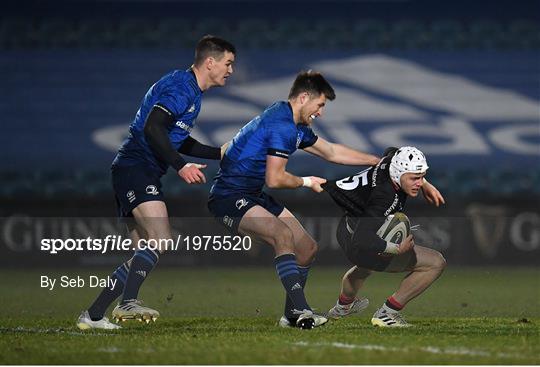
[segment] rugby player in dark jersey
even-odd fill
[[[208,159],[221,159],[223,148],[203,145],[190,136],[201,107],[202,93],[213,87],[225,85],[228,77],[232,74],[236,51],[232,44],[218,37],[205,36],[198,42],[195,52],[194,64],[186,70],[176,70],[164,76],[149,88],[129,129],[129,135],[121,147],[112,165],[112,180],[120,217],[134,219],[127,222],[130,237],[136,245],[140,239],[160,241],[172,238],[170,226],[160,180],[169,167],[173,168],[180,178],[190,185],[207,182],[201,169],[206,166],[186,162],[181,154]],[[77,322],[78,327],[84,330],[93,328],[112,329],[120,327],[108,321],[104,315],[109,305],[121,295],[121,300],[112,313],[114,318],[123,320],[136,319],[148,321],[156,319],[159,315],[158,311],[142,305],[137,298],[140,286],[158,262],[160,254],[166,249],[161,246],[157,248],[137,249],[133,257],[118,267],[110,277],[115,281],[113,288],[104,288],[89,309],[82,312]]]
[[[408,302],[419,295],[439,277],[446,265],[445,259],[438,251],[414,244],[413,235],[409,236],[399,243],[390,243],[379,237],[377,232],[387,216],[403,210],[408,197],[416,197],[425,183],[424,177],[428,168],[427,162],[423,153],[414,147],[390,148],[381,161],[373,167],[341,180],[329,181],[321,186],[345,212],[338,226],[337,239],[347,257],[355,266],[346,272],[342,280],[341,292],[337,303],[328,313],[329,317],[337,319],[365,309],[368,305],[367,298],[357,298],[357,294],[366,279],[373,271],[386,272],[407,272],[408,274],[402,281],[397,291],[376,311],[371,320],[373,325],[385,327],[405,327],[410,325],[401,316],[400,311]],[[431,186],[429,195],[424,194],[436,207],[445,201],[437,190]]]
[[[358,151],[340,144],[331,143],[316,135],[311,128],[314,119],[322,115],[326,102],[335,98],[334,90],[320,73],[310,71],[299,73],[289,93],[288,100],[274,103],[243,127],[228,146],[211,190],[208,206],[215,217],[232,231],[253,236],[273,246],[275,253],[275,267],[286,292],[284,315],[278,323],[283,327],[301,326],[309,318],[315,327],[324,324],[328,319],[312,313],[303,293],[310,267],[317,251],[317,244],[289,210],[263,190],[264,186],[277,189],[307,187],[316,192],[321,192],[320,184],[326,181],[319,177],[299,177],[287,172],[286,167],[289,158],[296,150],[300,149],[334,163],[349,165],[372,165],[380,161],[378,157]],[[429,184],[426,197],[431,200],[439,192]]]

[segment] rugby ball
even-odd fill
[[[386,241],[393,243],[400,244],[403,240],[405,238],[411,234],[411,227],[409,218],[405,214],[401,212],[397,212],[394,214],[388,215],[382,225],[377,232],[377,235]]]

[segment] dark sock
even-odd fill
[[[275,266],[279,277],[295,310],[301,311],[305,309],[311,310],[307,303],[303,290],[301,276],[296,261],[295,254],[284,254],[275,258]]]
[[[122,297],[122,303],[131,300],[137,299],[139,290],[142,284],[148,275],[156,265],[159,259],[159,252],[148,249],[144,250],[137,250],[132,260],[129,272],[127,278]]]
[[[126,280],[129,271],[129,267],[127,262],[125,262],[113,272],[110,278],[116,281],[113,288],[105,287],[98,296],[88,310],[89,315],[93,322],[102,319],[108,307],[122,294]]]
[[[290,321],[295,319],[299,316],[293,314],[294,305],[293,305],[292,301],[288,295],[287,293],[286,296],[284,312],[285,317]],[[310,268],[310,266],[305,267],[299,266],[298,267],[301,281],[300,284],[304,290],[306,284]]]

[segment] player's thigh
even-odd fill
[[[441,254],[437,251],[426,247],[415,245],[412,250],[400,255],[394,257],[384,271],[387,272],[421,271],[426,271],[435,268],[444,267],[445,261]]]
[[[412,271],[416,266],[418,262],[417,259],[417,254],[413,249],[403,254],[392,256],[389,261],[387,266],[382,270],[385,272],[392,273],[396,273],[408,271]]]
[[[412,250],[414,252],[416,261],[415,264],[407,269],[413,271],[424,271],[432,269],[442,269],[446,266],[446,262],[444,258],[441,253],[433,249],[423,246],[415,245]]]
[[[137,226],[141,228],[140,232],[146,233],[148,239],[168,239],[171,237],[171,233],[167,208],[163,201],[147,201],[138,205],[132,212],[137,225]]]
[[[255,205],[245,212],[240,221],[238,228],[238,232],[244,235],[248,235],[256,238],[275,246],[278,245],[287,245],[287,241],[292,247],[293,237],[292,231],[279,219],[273,214],[263,207],[259,205]]]
[[[317,251],[317,245],[316,241],[312,238],[302,225],[292,213],[285,207],[282,212],[278,218],[292,231],[294,243],[297,255],[302,252],[308,253],[311,255]]]
[[[346,272],[344,276],[345,277],[351,281],[354,281],[361,280],[365,279],[371,275],[373,271],[369,269],[365,268],[355,265]]]

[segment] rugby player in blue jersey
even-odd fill
[[[327,321],[326,317],[313,313],[307,302],[303,291],[310,267],[317,251],[317,244],[288,209],[262,190],[265,185],[271,188],[291,188],[308,187],[317,193],[322,191],[321,185],[327,180],[319,177],[298,177],[286,171],[286,166],[289,156],[299,148],[333,163],[349,165],[376,165],[379,161],[378,157],[355,150],[340,144],[331,143],[315,135],[311,128],[314,119],[322,115],[327,100],[335,99],[334,90],[321,74],[316,72],[302,72],[297,77],[290,91],[287,101],[280,101],[273,104],[243,127],[228,146],[210,192],[208,207],[215,217],[232,231],[252,236],[272,245],[275,252],[275,264],[278,275],[286,291],[284,315],[279,322],[279,326],[309,328],[320,326]],[[423,186],[424,197],[430,202],[436,202],[440,196],[437,189],[427,182]]]
[[[288,97],[288,101],[280,101],[273,104],[243,127],[228,146],[211,190],[208,207],[215,217],[233,231],[260,239],[273,246],[275,253],[275,267],[287,293],[284,317],[280,319],[280,325],[307,328],[320,326],[328,320],[324,317],[313,313],[304,296],[304,288],[310,266],[317,251],[317,244],[288,209],[262,190],[265,185],[271,188],[291,188],[308,187],[317,192],[322,192],[321,186],[326,180],[319,177],[298,177],[286,171],[286,166],[289,156],[299,148],[331,162],[349,165],[373,165],[380,161],[378,157],[355,150],[340,144],[330,143],[316,135],[311,128],[314,119],[322,115],[326,102],[335,98],[334,90],[319,72],[301,72],[295,80]]]
[[[201,158],[220,160],[222,156],[222,148],[203,145],[189,136],[201,107],[202,93],[210,88],[225,85],[228,77],[232,74],[236,51],[234,46],[225,40],[212,36],[205,36],[198,42],[195,52],[194,64],[186,71],[176,70],[166,75],[149,88],[129,129],[129,135],[121,147],[112,165],[112,180],[120,217],[133,219],[126,223],[131,237],[135,244],[141,239],[151,240],[170,239],[171,233],[167,209],[161,189],[160,179],[170,166],[175,170],[180,178],[189,184],[206,183],[205,174],[200,170],[206,166],[186,162],[180,153]],[[166,249],[160,248],[156,252],[149,248],[136,250],[134,256],[115,270],[111,276],[116,282],[113,288],[105,288],[90,307],[80,315],[76,325],[82,329],[114,329],[120,327],[108,321],[104,315],[109,305],[121,295],[121,300],[112,313],[113,317],[120,320],[136,319],[148,321],[155,320],[159,315],[158,311],[145,306],[137,299],[140,286],[157,263],[160,255]]]

